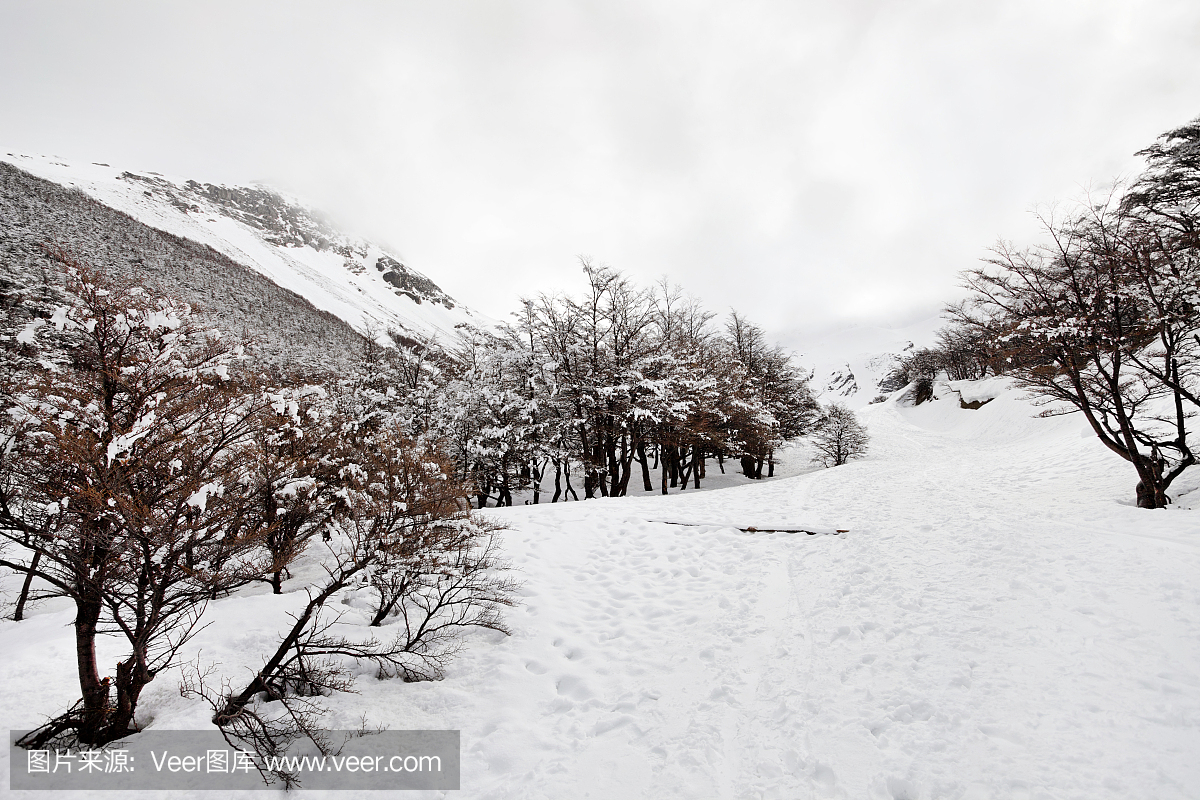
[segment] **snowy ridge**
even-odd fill
[[[280,286],[302,296],[319,309],[332,313],[357,329],[396,330],[411,338],[436,337],[446,343],[460,325],[491,326],[493,321],[458,304],[427,277],[407,266],[398,256],[373,243],[344,234],[298,201],[262,186],[218,186],[146,172],[132,172],[102,164],[69,164],[54,158],[9,154],[0,159],[36,176],[77,189],[149,226],[210,246],[235,261],[256,270]]]
[[[809,340],[793,337],[792,346],[805,354],[806,368],[812,372],[812,388],[823,403],[842,402],[852,409],[861,409],[882,393],[879,386],[897,364],[900,358],[914,350],[934,345],[936,330],[945,324],[940,317],[935,316],[901,328],[887,328],[872,326],[856,326]]]

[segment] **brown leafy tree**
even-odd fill
[[[258,571],[256,527],[247,524],[240,467],[262,406],[234,385],[238,348],[198,322],[185,305],[150,299],[142,289],[105,282],[61,252],[66,304],[59,306],[49,323],[36,329],[21,388],[11,392],[5,421],[7,445],[0,463],[0,534],[5,544],[0,564],[34,577],[75,602],[76,659],[81,698],[75,707],[30,736],[26,743],[43,745],[59,738],[97,745],[124,736],[133,727],[140,694],[197,631],[207,599]],[[95,648],[98,635],[122,635],[130,651],[103,679]]]

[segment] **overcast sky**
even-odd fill
[[[664,274],[717,310],[735,307],[783,338],[849,324],[901,324],[931,315],[955,292],[959,270],[972,266],[998,236],[1020,240],[1034,234],[1029,209],[1139,167],[1133,154],[1163,131],[1200,115],[1200,4],[1194,0],[1009,2],[866,0],[695,2],[626,1],[470,2],[200,3],[3,0],[0,4],[0,146],[7,151],[54,155],[217,182],[267,181],[305,197],[345,226],[391,246],[458,300],[501,319],[521,296],[580,286],[579,254],[616,267],[647,283]]]

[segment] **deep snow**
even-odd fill
[[[511,508],[487,512],[509,524],[505,548],[523,580],[522,605],[507,614],[515,635],[474,634],[444,681],[415,685],[360,677],[357,694],[334,697],[331,726],[356,728],[360,714],[394,728],[459,728],[463,734],[462,798],[1188,798],[1200,794],[1200,515],[1200,469],[1184,475],[1176,508],[1149,512],[1132,507],[1134,472],[1099,444],[1076,416],[1042,419],[1002,381],[957,386],[968,400],[997,397],[977,411],[963,410],[952,387],[939,386],[938,401],[911,409],[884,402],[861,412],[873,438],[869,458],[846,466],[716,491]],[[25,623],[0,622],[0,715],[10,728],[31,727],[75,698],[68,608],[47,604]],[[192,647],[231,675],[243,675],[301,597],[250,592],[214,605],[211,626]],[[164,674],[146,691],[144,721],[161,728],[203,727],[207,709],[178,697],[174,676]],[[841,535],[743,533],[734,528],[783,523],[850,529]]]

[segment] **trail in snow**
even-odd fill
[[[956,400],[914,409],[872,408],[873,460],[771,484],[682,497],[507,511],[515,561],[530,565],[528,620],[510,646],[530,676],[517,673],[482,689],[517,699],[471,747],[485,765],[476,777],[479,796],[612,797],[1188,797],[1196,781],[1200,710],[1196,521],[1191,511],[1144,512],[1113,501],[1131,494],[1132,473],[1080,432],[1075,420],[1031,420],[1029,407],[1008,395],[977,411],[958,410]],[[667,512],[694,520],[813,518],[852,528],[844,537],[753,535],[720,528],[681,529],[636,520]],[[491,762],[504,752],[505,769]]]
[[[873,437],[870,460],[763,484],[693,494],[511,508],[489,512],[507,522],[506,549],[524,581],[522,605],[508,614],[514,636],[476,635],[443,682],[409,685],[360,678],[359,695],[337,698],[332,723],[353,727],[360,713],[394,728],[461,728],[465,798],[1188,798],[1200,783],[1200,531],[1195,510],[1142,511],[1129,506],[1134,474],[1088,437],[1074,418],[1032,419],[1030,407],[996,383],[997,399],[977,411],[959,410],[957,395],[911,410],[884,403],[863,412]],[[255,648],[280,623],[279,598],[248,597],[218,603],[205,646],[229,674],[257,660]],[[156,681],[146,701],[161,727],[204,726],[205,710],[172,696],[174,686]],[[31,682],[32,647],[20,650],[17,626],[7,622],[0,631],[10,665],[1,676],[15,686]],[[746,533],[730,526],[784,520],[850,529],[841,535]],[[38,721],[9,691],[2,712],[12,728]],[[696,522],[696,528],[651,520]]]

